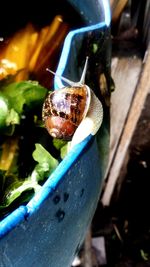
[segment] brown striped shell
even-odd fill
[[[49,94],[46,99],[43,106],[42,118],[49,133],[52,137],[58,138],[66,140],[71,140],[72,137],[75,131],[87,113],[89,108],[91,96],[90,88],[88,86],[84,85],[80,86],[76,86],[70,87],[65,87],[57,90]]]
[[[85,77],[87,68],[88,58],[87,56],[81,78],[79,82],[74,82],[67,79],[63,77],[58,75],[50,70],[47,70],[52,73],[67,83],[71,87],[64,87],[53,92],[48,95],[45,101],[43,106],[42,117],[46,127],[49,133],[52,137],[58,138],[66,140],[71,140],[71,142],[68,142],[70,149],[74,146],[79,143],[83,140],[89,135],[95,135],[101,125],[103,118],[103,108],[101,103],[94,93],[85,83]]]

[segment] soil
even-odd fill
[[[149,214],[150,206],[150,156],[149,149],[142,151],[132,151],[130,154],[130,160],[128,165],[127,174],[122,185],[122,188],[119,195],[119,198],[115,201],[107,208],[102,207],[101,202],[99,204],[92,223],[92,230],[93,236],[104,236],[106,248],[107,267],[146,267],[150,266],[150,218]]]

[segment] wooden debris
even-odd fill
[[[112,94],[111,99],[111,122],[110,145],[110,153],[108,167],[106,174],[107,177],[107,175],[111,165],[116,152],[116,151],[121,135],[129,110],[133,97],[141,69],[142,64],[142,60],[140,58],[136,57],[130,57],[122,58],[116,57],[112,59],[112,76],[115,82],[115,90]]]
[[[93,265],[94,267],[103,266],[101,265],[106,265],[107,263],[106,255],[105,242],[105,238],[102,236],[98,237],[96,237],[92,238],[92,243],[93,253],[95,256],[95,261]]]
[[[121,136],[117,146],[113,160],[109,166],[109,171],[108,169],[109,176],[102,198],[102,202],[105,206],[109,205],[115,188],[117,182],[117,191],[119,195],[119,190],[126,172],[126,168],[128,160],[128,155],[129,147],[132,143],[132,138],[135,132],[138,131],[137,126],[140,119],[147,99],[148,99],[150,92],[150,49],[148,49],[145,55],[145,58],[143,62],[142,71],[138,81],[136,90],[132,103],[131,103],[129,112],[125,122]],[[124,83],[127,83],[127,79],[126,79],[122,77],[124,81]],[[120,112],[122,115],[121,111]]]
[[[91,230],[89,230],[86,236],[84,243],[84,250],[83,261],[84,267],[91,267],[93,266],[92,261],[92,253],[91,238],[92,238],[91,235]]]
[[[145,14],[143,26],[143,39],[147,46],[149,45],[150,39],[150,1],[147,1],[145,10]]]
[[[110,0],[110,3],[112,11],[112,22],[114,23],[119,19],[122,12],[128,1],[129,0]]]

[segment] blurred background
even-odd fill
[[[73,266],[92,267],[106,266],[115,267],[143,267],[150,266],[150,221],[149,217],[150,203],[150,117],[150,35],[150,0],[110,0],[112,15],[111,31],[112,47],[112,58],[111,73],[115,85],[115,89],[111,97],[111,121],[110,152],[109,161],[105,177],[105,181],[103,189],[95,215],[83,246],[78,256],[74,261]]]

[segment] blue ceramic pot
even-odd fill
[[[104,122],[97,137],[88,136],[82,143],[73,148],[45,183],[39,193],[35,195],[27,205],[22,205],[0,222],[0,267],[15,267],[70,267],[73,259],[80,247],[83,241],[94,214],[101,190],[107,156],[109,131],[109,108],[104,108]],[[83,1],[69,0],[67,2],[78,12],[82,19],[83,23],[83,27],[72,31],[67,35],[57,69],[57,73],[69,78],[75,81],[79,80],[82,71],[86,56],[89,55],[89,67],[87,75],[87,84],[98,93],[97,76],[103,71],[109,81],[110,58],[109,28],[110,20],[109,6],[107,0],[87,0]],[[59,78],[55,78],[55,89],[62,87],[62,83]]]

